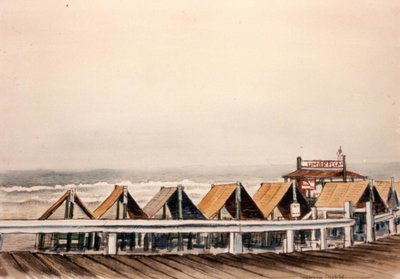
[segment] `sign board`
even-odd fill
[[[301,189],[306,190],[316,190],[316,181],[312,179],[310,180],[302,180],[300,181],[300,185]]]
[[[343,168],[344,166],[344,165],[343,161],[335,160],[304,160],[302,161],[301,162],[301,167],[304,168]]]
[[[291,216],[294,218],[300,217],[301,216],[300,205],[299,203],[295,202],[291,204],[290,207]]]

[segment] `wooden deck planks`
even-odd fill
[[[131,267],[115,259],[115,258],[103,255],[88,255],[87,257],[105,266],[112,267],[113,270],[118,270],[118,272],[122,275],[127,278],[143,278],[147,279],[151,278]]]
[[[113,256],[114,258],[123,263],[134,268],[135,270],[139,271],[145,275],[146,276],[154,279],[163,278],[175,278],[171,276],[160,271],[156,269],[155,270],[155,266],[150,266],[148,262],[144,263],[140,261],[133,256],[120,256],[116,255],[118,256]]]
[[[206,265],[202,263],[194,261],[186,256],[181,256],[169,255],[165,257],[173,261],[179,262],[183,265],[187,266],[187,267],[198,271],[208,275],[214,278],[221,279],[230,279],[237,278],[221,271],[220,270],[208,265]]]
[[[280,254],[270,253],[234,255],[230,254],[173,255],[158,255],[140,256],[118,255],[114,256],[106,255],[51,254],[23,252],[10,253],[6,252],[0,253],[0,277],[21,278],[41,278],[45,277],[62,278],[117,278],[176,279],[219,278],[217,279],[234,278],[324,278],[337,275],[346,278],[370,278],[389,279],[400,273],[400,255],[396,254],[400,246],[400,237],[391,237],[373,243],[357,245],[349,248],[320,251],[295,252],[288,254]]]
[[[95,275],[88,271],[83,267],[77,265],[73,263],[61,255],[53,254],[48,254],[36,253],[34,255],[46,264],[63,276],[68,277],[80,278],[81,277],[92,277]]]
[[[63,274],[61,274],[56,270],[52,268],[36,257],[31,253],[29,252],[20,252],[18,253],[11,253],[12,256],[18,264],[23,270],[27,275],[37,277],[51,276],[55,276],[59,277]]]
[[[176,268],[173,267],[165,263],[165,261],[155,259],[158,257],[154,256],[140,256],[134,258],[146,265],[151,266],[160,272],[161,272],[166,275],[179,279],[192,279],[196,277],[194,277],[189,275]]]
[[[123,274],[117,272],[113,269],[95,261],[92,259],[84,255],[79,255],[69,254],[71,255],[66,255],[65,257],[75,264],[87,270],[92,274],[95,276],[107,278],[118,278],[123,277]]]

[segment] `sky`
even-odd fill
[[[299,155],[306,159],[335,159],[337,148],[341,145],[349,163],[400,161],[400,1],[306,1],[202,0],[140,1],[37,1],[1,0],[0,19],[0,170],[29,169],[147,168],[156,167],[292,164]]]

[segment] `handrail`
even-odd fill
[[[8,234],[13,233],[46,233],[101,232],[128,233],[136,232],[139,233],[166,233],[213,232],[260,232],[273,231],[296,230],[308,230],[326,228],[335,228],[352,226],[356,223],[354,219],[320,219],[316,220],[265,221],[263,220],[257,221],[240,221],[232,220],[228,221],[220,220],[157,220],[35,220],[13,221],[0,221],[0,233]]]

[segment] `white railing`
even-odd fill
[[[17,233],[65,233],[69,232],[73,233],[86,232],[130,233],[134,232],[139,233],[178,233],[201,232],[265,232],[295,230],[306,230],[326,228],[337,228],[349,226],[353,226],[356,222],[352,219],[329,219],[285,221],[237,221],[233,220],[229,221],[189,220],[128,220],[47,220],[3,221],[0,222],[0,233],[8,234]]]

